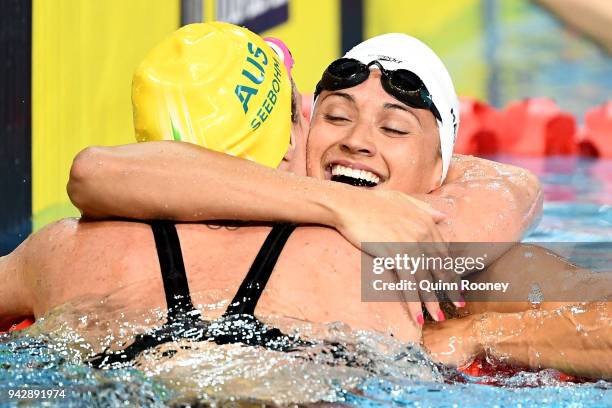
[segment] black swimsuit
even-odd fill
[[[168,342],[185,339],[195,341],[212,341],[218,344],[240,343],[252,346],[259,346],[278,351],[292,351],[311,344],[296,337],[283,334],[279,329],[268,327],[254,316],[255,308],[286,242],[296,226],[292,224],[277,224],[271,230],[255,259],[248,273],[222,317],[212,321],[201,320],[199,312],[192,303],[178,236],[174,223],[169,221],[153,221],[151,225],[153,232],[160,264],[168,312],[166,324],[158,328],[136,336],[135,341],[124,350],[114,352],[106,351],[91,358],[88,362],[94,367],[106,367],[131,361],[143,351]]]

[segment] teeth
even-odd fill
[[[341,175],[354,178],[359,179],[365,180],[377,184],[380,182],[380,178],[373,173],[368,171],[364,170],[351,169],[351,168],[335,164],[337,165],[332,165],[332,175],[334,176]]]

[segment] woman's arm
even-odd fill
[[[438,242],[442,240],[434,224],[445,216],[423,203],[397,191],[360,189],[344,184],[300,176],[209,150],[192,144],[177,142],[149,142],[113,147],[93,147],[84,150],[76,157],[71,169],[68,192],[72,201],[86,217],[95,218],[121,217],[139,219],[169,219],[186,222],[212,220],[275,221],[326,225],[337,229],[358,248],[366,241],[383,242]]]
[[[553,310],[532,310],[515,313],[497,313],[491,312],[464,317],[425,327],[423,334],[424,345],[429,350],[433,357],[443,363],[454,366],[464,366],[470,363],[476,356],[484,354],[497,360],[521,367],[526,367],[534,369],[553,368],[568,374],[594,378],[612,379],[612,365],[609,360],[612,349],[612,319],[608,301],[575,305],[569,305]]]
[[[181,221],[196,221],[226,219],[261,221],[280,221],[321,224],[336,228],[358,248],[361,242],[421,242],[489,240],[493,232],[503,240],[515,240],[526,227],[515,220],[527,218],[525,207],[541,208],[537,179],[524,177],[531,182],[522,185],[514,183],[508,173],[494,169],[492,163],[473,158],[453,162],[447,183],[432,194],[417,199],[401,193],[392,191],[358,189],[347,185],[298,176],[219,153],[192,144],[176,142],[150,142],[113,147],[96,147],[85,149],[75,159],[71,169],[68,191],[70,198],[85,216],[97,218],[122,217],[140,219],[166,218]],[[420,200],[426,200],[451,215],[446,217]],[[501,184],[501,188],[492,190],[491,185]]]
[[[72,164],[68,186],[68,193],[72,201],[86,217],[99,218],[121,217],[139,219],[150,219],[161,218],[187,222],[224,219],[263,221],[292,221],[306,223],[318,221],[327,225],[333,224],[332,210],[317,192],[325,183],[265,167],[252,162],[216,152],[189,143],[162,141],[110,147],[90,147],[79,153]],[[329,191],[349,190],[344,185]]]
[[[471,156],[454,155],[445,184],[430,194],[414,196],[448,215],[446,220],[438,225],[442,235],[450,242],[518,242],[530,226],[536,222],[541,214],[543,198],[540,183],[536,176],[524,169]]]

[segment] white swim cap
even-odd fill
[[[426,45],[416,38],[400,33],[390,33],[371,38],[357,45],[344,55],[344,58],[354,58],[367,65],[373,61],[379,61],[384,68],[388,70],[406,69],[414,73],[422,80],[430,94],[433,102],[440,113],[442,121],[437,120],[441,147],[441,155],[443,164],[441,182],[443,182],[447,174],[451,159],[459,122],[459,102],[449,73],[440,58]]]

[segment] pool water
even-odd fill
[[[210,347],[205,344],[184,344],[171,359],[160,358],[161,351],[142,357],[135,366],[109,370],[94,370],[81,362],[90,349],[88,341],[73,331],[60,314],[52,315],[21,333],[0,336],[0,406],[17,406],[17,400],[8,398],[9,390],[18,388],[65,389],[65,398],[30,401],[30,406],[94,407],[119,406],[140,406],[153,407],[195,405],[251,405],[265,400],[278,403],[326,401],[351,406],[375,407],[390,406],[415,407],[612,407],[612,383],[604,381],[580,384],[560,383],[554,371],[546,370],[537,373],[521,372],[509,377],[495,379],[498,386],[485,385],[492,378],[478,378],[455,373],[451,382],[448,372],[432,363],[418,347],[408,347],[383,336],[366,333],[354,333],[339,324],[303,330],[320,330],[328,337],[347,346],[346,364],[331,359],[329,345],[321,344],[315,352],[278,353],[242,347]],[[545,194],[544,214],[538,226],[526,237],[526,241],[612,242],[612,161],[589,161],[570,158],[526,159],[499,156],[499,160],[528,168],[540,176]]]
[[[526,237],[526,241],[555,242],[612,242],[612,160],[599,160],[561,157],[543,158],[522,158],[498,156],[496,160],[516,165],[530,170],[540,177],[544,194],[544,214],[536,229]]]

